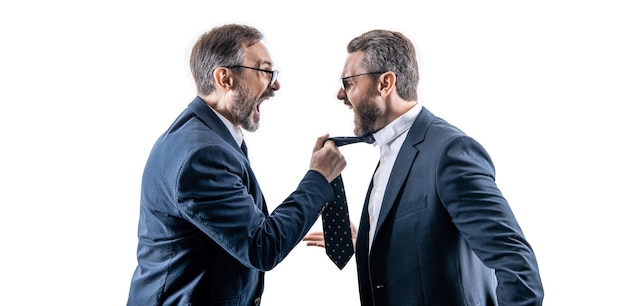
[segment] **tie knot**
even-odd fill
[[[356,143],[363,142],[370,144],[374,143],[376,141],[375,140],[372,134],[368,134],[370,135],[360,136],[355,136],[333,137],[326,139],[328,140],[332,140],[335,144],[337,147]]]

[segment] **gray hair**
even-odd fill
[[[396,76],[396,87],[398,94],[402,99],[410,101],[417,101],[417,87],[419,79],[418,67],[415,48],[409,39],[401,33],[385,30],[372,30],[361,35],[350,41],[347,47],[347,52],[352,53],[358,51],[364,51],[363,67],[368,71],[392,71]]]
[[[218,67],[232,66],[242,64],[244,60],[244,51],[242,47],[252,45],[263,39],[263,34],[258,30],[250,26],[234,24],[229,24],[214,28],[205,34],[201,35],[193,47],[190,58],[190,66],[192,75],[195,81],[198,95],[208,95],[214,90],[213,71]],[[238,73],[235,69],[234,73]]]

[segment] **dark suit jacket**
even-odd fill
[[[138,264],[131,282],[128,305],[255,305],[260,299],[263,289],[263,272],[272,269],[285,257],[310,229],[324,205],[333,198],[332,188],[323,175],[315,171],[308,171],[296,190],[269,215],[258,183],[247,159],[221,120],[198,96],[158,140],[151,151],[143,174],[138,233],[139,240],[137,254]]]
[[[368,196],[362,214],[356,246],[356,257],[360,294],[362,305],[391,306],[423,305],[427,306],[498,305],[542,305],[543,291],[535,256],[511,210],[495,183],[495,170],[490,158],[482,146],[459,130],[423,108],[410,129],[397,157],[386,189],[376,230],[370,251],[368,240],[369,225],[367,208]]]

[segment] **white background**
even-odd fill
[[[260,1],[3,1],[0,5],[0,169],[2,220],[0,227],[0,305],[124,305],[134,267],[141,172],[153,142],[196,95],[188,66],[189,51],[199,35],[217,25],[234,22],[255,26],[266,35],[265,42],[280,73],[281,90],[261,107],[262,115],[260,131],[246,135],[252,161],[271,210],[292,191],[307,169],[315,138],[323,134],[352,135],[352,113],[335,98],[349,40],[368,30],[379,28],[402,31],[417,47],[421,78],[418,97],[423,105],[481,142],[491,154],[497,169],[497,182],[510,203],[537,256],[545,288],[545,305],[614,305],[622,299],[625,283],[623,207],[624,203],[624,103],[626,99],[626,11],[618,1],[393,1],[316,1],[311,3]],[[320,249],[300,245],[275,269],[267,273],[264,305],[340,305],[359,305],[354,259],[342,272],[335,268]],[[349,163],[344,173],[353,222],[359,219],[364,195],[378,156],[377,148],[357,145],[341,148]],[[279,183],[279,176],[287,176],[288,184]]]

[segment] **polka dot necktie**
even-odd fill
[[[327,205],[322,212],[322,221],[326,253],[339,269],[343,269],[354,253],[354,249],[352,240],[349,215],[347,202],[343,183],[341,175],[336,178],[331,183],[335,197],[333,202]],[[372,135],[360,137],[333,137],[326,140],[333,140],[337,147],[344,145],[362,142],[371,143],[375,141]]]

